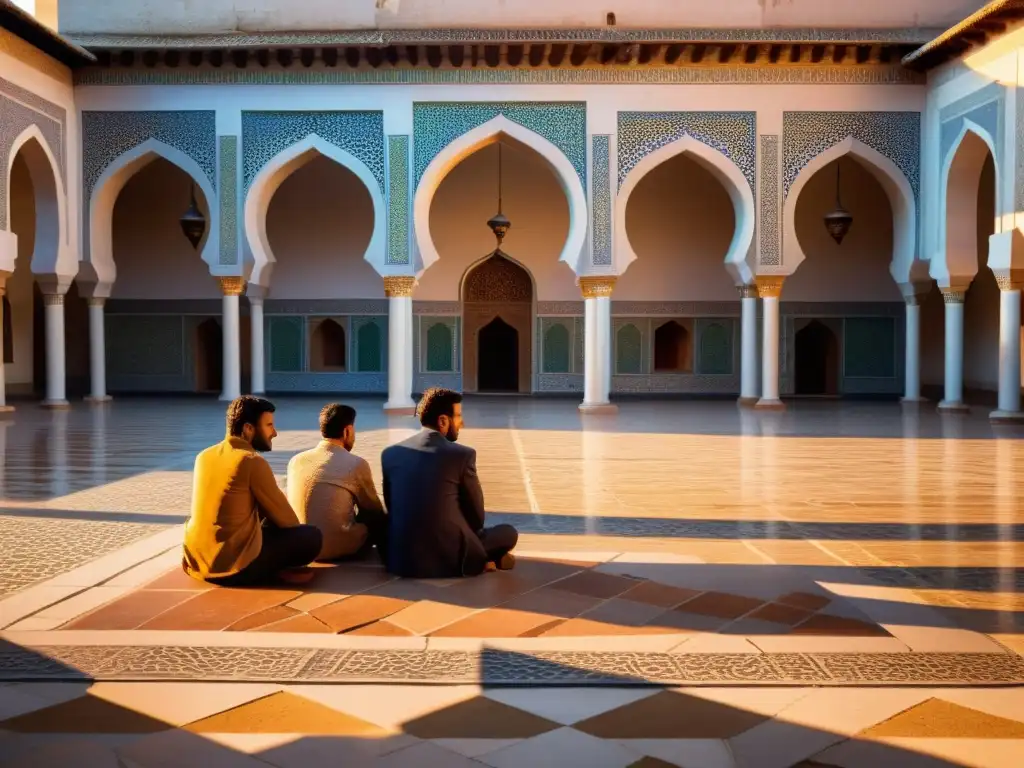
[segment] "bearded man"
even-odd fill
[[[223,441],[202,451],[195,460],[191,513],[186,525],[182,568],[195,579],[223,586],[259,586],[281,581],[288,583],[304,583],[312,577],[311,571],[301,568],[314,560],[322,547],[322,533],[314,526],[301,524],[286,497],[277,484],[271,466],[261,454],[271,450],[273,438],[277,436],[274,421],[275,406],[267,400],[253,396],[243,396],[232,401],[227,410],[227,435]]]
[[[389,534],[387,569],[398,576],[421,578],[448,578],[477,575],[486,570],[513,568],[515,560],[511,553],[519,538],[514,526],[502,524],[486,529],[483,491],[477,474],[475,450],[456,443],[462,425],[462,395],[451,390],[435,388],[424,393],[416,411],[423,429],[411,438],[385,449],[382,455],[383,491],[388,512]]]

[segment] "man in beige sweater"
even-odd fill
[[[317,559],[322,561],[362,555],[375,545],[381,558],[386,557],[387,541],[387,518],[375,488],[370,468],[366,460],[351,453],[355,440],[355,410],[349,406],[335,403],[324,407],[320,414],[321,441],[316,447],[298,454],[290,460],[287,473],[287,489],[289,502],[301,522],[315,526],[323,533],[323,543]]]

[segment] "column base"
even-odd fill
[[[386,415],[397,416],[414,416],[416,412],[416,404],[411,402],[407,403],[401,403],[393,404],[389,402],[384,404],[383,411]]]
[[[760,398],[756,396],[750,397],[746,397],[742,396],[738,398],[737,402],[740,407],[753,408],[759,402]]]
[[[84,402],[91,405],[102,405],[112,401],[112,397],[108,395],[96,396],[91,395],[84,398]]]
[[[926,405],[930,402],[927,398],[919,397],[912,398],[900,397],[900,403],[902,406],[913,407],[918,407]]]
[[[578,410],[581,414],[592,415],[612,415],[617,414],[619,409],[617,405],[610,403],[596,403],[594,404],[582,403],[578,406]]]
[[[997,410],[990,413],[989,418],[993,424],[1024,424],[1024,412],[1020,411],[1009,411]]]
[[[59,400],[45,400],[40,403],[40,406],[45,409],[52,410],[66,410],[71,408],[70,403],[64,399]]]
[[[757,400],[757,401],[753,407],[757,410],[774,411],[786,411],[786,404],[778,399],[767,399],[762,398]]]
[[[937,407],[937,411],[940,413],[957,414],[966,414],[970,412],[970,407],[960,401],[953,401],[941,400]]]

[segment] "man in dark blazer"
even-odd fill
[[[383,492],[388,514],[389,536],[388,571],[402,577],[425,578],[447,578],[477,575],[490,568],[511,569],[515,559],[510,553],[517,543],[518,533],[510,524],[484,528],[485,513],[483,492],[477,475],[475,450],[456,443],[462,423],[462,396],[454,391],[436,388],[424,392],[416,412],[424,428],[411,438],[385,449],[382,454]]]

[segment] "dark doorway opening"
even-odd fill
[[[480,329],[478,341],[478,390],[494,392],[517,392],[519,388],[518,356],[518,331],[498,317]]]
[[[795,395],[828,396],[838,394],[838,341],[832,330],[818,320],[813,320],[795,334]]]
[[[196,373],[196,388],[198,392],[209,392],[220,393],[223,388],[223,337],[220,323],[214,318],[209,318],[198,325],[196,329],[196,346],[195,351]]]

